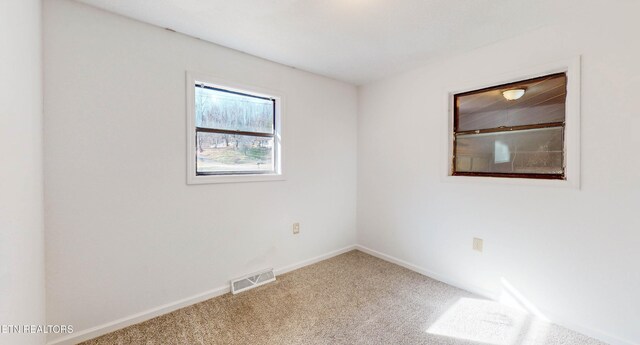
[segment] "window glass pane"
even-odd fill
[[[556,74],[548,76],[496,87],[477,92],[472,92],[456,96],[457,118],[457,131],[463,131],[493,128],[559,122],[564,122],[565,116],[566,84],[566,74]],[[514,89],[521,89],[525,92],[519,99],[507,100],[501,92]]]
[[[458,135],[455,143],[456,147],[455,163],[457,172],[503,173],[508,174],[563,174],[563,127],[558,127],[493,133]]]
[[[198,132],[196,139],[196,168],[198,174],[234,172],[267,172],[274,171],[274,139],[271,137],[262,137],[214,133]]]
[[[273,133],[274,123],[274,102],[273,100],[232,93],[229,92],[195,86],[196,126],[206,128],[267,133]]]

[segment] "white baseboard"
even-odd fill
[[[413,271],[445,283],[476,294],[483,297],[493,300],[497,300],[497,294],[470,284],[456,280],[446,276],[423,268],[408,262],[361,245],[355,245],[356,249],[381,259],[401,266]],[[558,325],[585,335],[602,341],[612,345],[640,345],[640,344],[611,335],[601,330],[582,326],[569,322],[565,319],[543,309],[543,313],[548,317],[550,321]]]
[[[392,256],[380,252],[361,245],[356,245],[356,249],[381,259],[398,265],[431,278],[468,291],[489,299],[495,300],[498,296],[493,292],[452,279],[446,276],[423,268]]]
[[[318,256],[296,263],[283,267],[274,270],[276,275],[281,275],[300,268],[319,262],[338,255],[351,251],[358,247],[355,245],[349,245],[349,246]]]
[[[94,327],[74,333],[64,337],[47,342],[47,345],[71,345],[97,337],[156,317],[230,292],[230,286],[226,285],[199,294],[138,313]],[[352,245],[290,265],[275,269],[276,275],[280,275],[327,259],[355,249],[395,264],[445,283],[471,292],[483,297],[496,300],[497,296],[495,293],[426,269],[408,262],[361,245]],[[544,310],[544,314],[553,322],[567,328],[613,345],[640,345],[631,341],[621,339],[602,331],[574,324]]]
[[[596,329],[589,327],[585,327],[581,325],[576,324],[547,310],[541,310],[550,321],[556,324],[579,333],[583,334],[592,338],[600,340],[608,344],[613,345],[640,345],[640,343],[635,342],[625,339],[620,338],[612,335],[600,329]]]
[[[47,345],[71,345],[75,344],[104,335],[125,327],[146,321],[155,317],[174,311],[178,309],[210,299],[224,294],[230,292],[230,286],[226,285],[190,297],[166,304],[138,313],[115,320],[98,326],[76,332],[60,338],[47,342]]]
[[[155,318],[162,315],[224,294],[230,292],[230,285],[225,285],[199,294],[166,304],[138,313],[128,316],[94,327],[76,332],[60,338],[47,342],[47,345],[72,345],[107,334],[120,329]],[[276,275],[280,275],[330,258],[352,250],[356,249],[356,245],[351,245],[340,249],[290,265],[275,269]]]

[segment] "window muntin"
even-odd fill
[[[195,139],[196,153],[195,158],[196,176],[209,175],[228,175],[271,174],[276,173],[277,160],[276,137],[276,99],[247,93],[239,92],[211,86],[205,83],[196,81],[195,86]]]
[[[565,179],[565,166],[564,138],[567,84],[567,78],[565,72],[546,76],[454,95],[453,175],[558,179]],[[507,100],[501,92],[512,89],[525,89],[525,95],[516,100]]]

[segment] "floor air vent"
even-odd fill
[[[232,281],[231,284],[231,290],[233,294],[236,294],[243,291],[263,285],[276,280],[276,278],[273,269],[269,269],[260,272],[254,273],[249,275]]]

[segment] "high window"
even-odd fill
[[[558,73],[537,78],[456,94],[453,98],[454,103],[452,175],[551,179],[565,179],[565,121],[567,86],[567,73]]]

